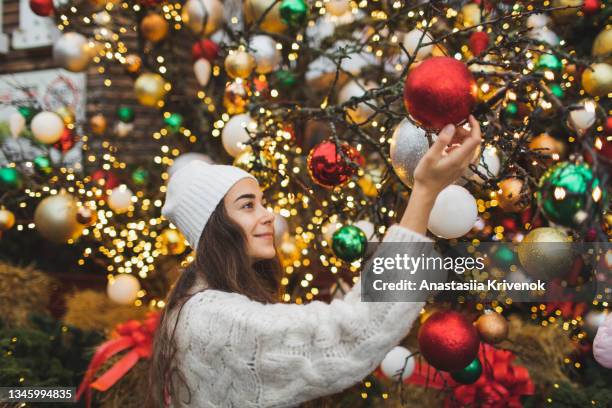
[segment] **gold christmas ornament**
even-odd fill
[[[573,255],[571,243],[571,237],[568,237],[561,229],[550,227],[542,227],[531,230],[518,246],[518,257],[526,273],[530,276],[537,279],[549,279],[566,275],[570,270],[573,263]]]
[[[612,64],[612,27],[608,27],[600,32],[595,39],[593,43],[592,50],[592,56],[597,57],[606,55],[611,54],[605,59],[605,63]]]
[[[585,91],[592,96],[604,96],[612,92],[612,65],[605,63],[595,63],[585,69],[582,75],[582,85]]]
[[[93,133],[97,135],[102,135],[106,131],[107,123],[106,119],[104,115],[100,113],[97,114],[91,117],[90,122],[90,126]]]
[[[509,325],[507,320],[501,315],[495,312],[490,311],[482,315],[478,318],[474,324],[482,340],[487,343],[491,344],[495,344],[499,343],[507,338],[509,330]]]
[[[65,243],[71,240],[76,240],[82,233],[84,226],[77,221],[77,213],[78,209],[76,201],[70,194],[63,192],[56,195],[47,197],[40,202],[35,210],[34,219],[38,232],[45,238],[50,241],[57,243]]]
[[[548,158],[544,159],[544,163],[549,164],[553,162],[553,161],[557,161],[564,157],[566,152],[566,147],[565,143],[554,138],[546,133],[542,133],[531,140],[529,144],[530,149],[539,153],[548,156]]]
[[[263,189],[266,189],[277,182],[276,160],[275,160],[272,148],[265,147],[259,151],[257,158],[251,146],[247,146],[244,151],[238,154],[233,163],[234,166],[241,168],[246,171],[255,176]]]
[[[247,52],[242,50],[232,50],[226,58],[224,63],[225,69],[229,77],[235,78],[247,79],[254,69],[256,64],[253,56]]]
[[[8,210],[4,208],[0,209],[0,231],[5,231],[9,230],[14,226],[15,222],[15,217],[13,213],[9,210]]]
[[[94,224],[97,220],[97,215],[95,211],[87,207],[82,206],[78,208],[77,213],[77,221],[81,224],[86,226]]]
[[[86,70],[92,58],[92,50],[90,47],[89,41],[82,34],[74,32],[66,32],[57,39],[53,46],[53,59],[55,63],[63,68],[72,72],[81,72]]]
[[[67,125],[74,124],[75,120],[75,116],[74,112],[72,108],[68,106],[63,106],[61,107],[55,111],[62,119],[65,125]]]
[[[194,34],[201,35],[209,35],[216,31],[223,24],[224,18],[224,7],[220,0],[188,0],[183,6],[181,14],[181,17],[184,23]]]
[[[134,54],[130,54],[125,57],[125,61],[124,65],[127,72],[131,73],[135,73],[139,71],[142,65],[142,60],[138,55]]]
[[[239,78],[238,78],[233,81],[227,83],[224,94],[223,105],[227,111],[228,114],[233,115],[239,114],[245,112],[247,103],[251,93],[247,82]]]
[[[457,22],[460,26],[465,27],[472,27],[481,24],[481,17],[480,6],[475,3],[469,3],[463,6],[457,18]]]
[[[281,19],[280,14],[280,1],[270,0],[245,0],[243,3],[243,10],[247,24],[253,24],[258,21],[263,14],[269,9],[270,9],[263,20],[260,23],[260,28],[265,31],[275,33],[282,33],[287,27]]]
[[[497,198],[500,206],[505,212],[518,212],[525,208],[525,204],[521,203],[521,191],[524,183],[521,179],[513,177],[502,180],[498,184],[499,189]]]
[[[158,238],[158,242],[159,242],[161,246],[162,254],[178,255],[184,252],[186,249],[185,239],[182,234],[178,231],[174,229],[167,228],[162,231]]]
[[[140,30],[144,38],[149,41],[156,43],[166,38],[169,30],[169,26],[167,21],[163,17],[158,14],[154,13],[150,13],[141,20],[140,26]]]
[[[135,83],[135,94],[140,104],[153,107],[160,105],[164,98],[167,92],[167,83],[161,75],[154,73],[144,73],[138,77]]]
[[[572,7],[552,11],[552,15],[555,22],[560,23],[566,23],[571,21],[577,17],[578,13],[582,8],[584,0],[553,0],[552,5],[553,8]]]

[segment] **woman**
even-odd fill
[[[356,285],[342,300],[335,300],[330,304],[317,301],[304,305],[278,303],[279,280],[274,243],[274,216],[263,205],[261,191],[255,179],[249,174],[233,166],[208,165],[198,161],[186,165],[171,178],[162,212],[184,235],[196,252],[196,258],[181,275],[170,294],[155,342],[150,379],[151,388],[149,406],[198,407],[290,407],[309,400],[338,392],[360,381],[380,363],[388,351],[406,336],[422,307],[422,303],[399,302],[367,303],[360,301],[360,284]],[[415,184],[406,210],[399,224],[390,227],[383,241],[424,243],[432,241],[425,236],[429,214],[438,193],[461,176],[472,159],[481,140],[479,123],[470,115],[471,131],[447,125],[414,171]]]

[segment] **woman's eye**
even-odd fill
[[[242,206],[242,208],[253,208],[253,204],[254,203],[250,202]]]

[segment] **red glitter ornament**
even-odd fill
[[[439,130],[447,124],[458,124],[467,119],[474,107],[477,95],[477,84],[465,64],[451,57],[433,57],[424,61],[411,71],[406,78],[404,93],[404,101],[406,109],[413,119],[423,127],[434,130]]]
[[[112,172],[100,169],[92,173],[92,181],[96,183],[98,186],[102,187],[106,190],[112,189],[118,186],[120,182],[119,178]]]
[[[489,38],[487,33],[481,31],[477,31],[472,33],[469,39],[469,44],[471,52],[476,56],[478,56],[486,50],[489,45]]]
[[[342,144],[341,148],[348,161],[342,158],[341,153],[336,147],[336,144],[332,140],[327,140],[315,146],[310,152],[308,156],[307,163],[309,172],[313,180],[318,184],[327,188],[332,188],[341,185],[349,180],[357,171],[356,165],[361,166],[365,165],[365,160],[356,149],[350,146],[346,143]]]
[[[53,147],[65,153],[73,147],[75,143],[75,141],[71,130],[65,127],[62,134],[57,142],[53,144]]]
[[[52,0],[30,0],[29,4],[32,11],[35,14],[42,17],[48,17],[53,13],[54,9]]]
[[[211,62],[217,58],[219,53],[219,47],[216,43],[211,40],[207,39],[203,39],[193,44],[192,49],[192,54],[193,62],[201,58],[204,58]]]
[[[472,323],[461,314],[454,311],[443,311],[435,313],[429,317],[421,327],[418,334],[418,341],[421,354],[430,365],[440,370],[451,372],[461,370],[471,363],[476,358],[480,344],[478,332]]]
[[[600,11],[601,5],[601,4],[600,0],[584,0],[583,6],[583,10],[586,15],[593,15]]]

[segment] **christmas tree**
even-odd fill
[[[410,195],[415,167],[446,123],[463,126],[471,113],[481,124],[483,142],[467,173],[439,195],[429,221],[430,235],[441,245],[492,243],[599,243],[608,252],[593,264],[586,261],[560,277],[565,286],[587,285],[594,280],[605,288],[590,300],[569,298],[556,302],[515,303],[501,301],[429,302],[411,336],[388,354],[380,369],[346,392],[312,404],[335,406],[610,406],[612,374],[592,359],[591,343],[609,308],[611,215],[609,211],[611,154],[612,32],[610,3],[598,1],[418,1],[192,0],[174,2],[155,0],[31,0],[32,12],[53,19],[61,32],[51,50],[56,65],[70,72],[94,72],[111,93],[128,83],[133,89],[133,104],[116,103],[112,116],[100,112],[81,119],[59,94],[51,105],[34,97],[8,102],[16,110],[0,128],[1,250],[8,276],[15,275],[13,264],[35,261],[40,269],[85,271],[94,279],[106,279],[106,292],[81,291],[70,294],[62,320],[77,330],[105,333],[112,340],[136,331],[152,335],[155,319],[174,280],[193,255],[183,236],[160,215],[168,178],[192,159],[238,166],[257,176],[270,210],[275,213],[275,242],[282,266],[282,302],[299,304],[342,296],[344,282],[356,282],[372,245],[381,239]],[[1,371],[10,383],[76,385],[86,368],[71,361],[61,366],[73,372],[24,379],[18,367],[33,364],[13,349],[14,327],[28,327],[25,320],[4,315],[8,325],[1,338],[9,369]],[[97,398],[106,406],[136,406],[146,392],[146,357]],[[155,155],[133,156],[127,147],[141,111],[150,114]],[[539,258],[521,251],[504,260],[524,267],[527,279],[542,270],[557,270],[569,254]],[[465,348],[445,353],[442,338],[453,335]],[[40,340],[36,328],[20,330],[18,338]],[[144,319],[144,323],[113,327],[127,318]],[[72,346],[87,357],[83,339]],[[16,305],[38,313],[43,306]],[[35,296],[35,285],[18,298]],[[68,292],[59,279],[57,293]],[[438,362],[458,361],[457,367]]]

